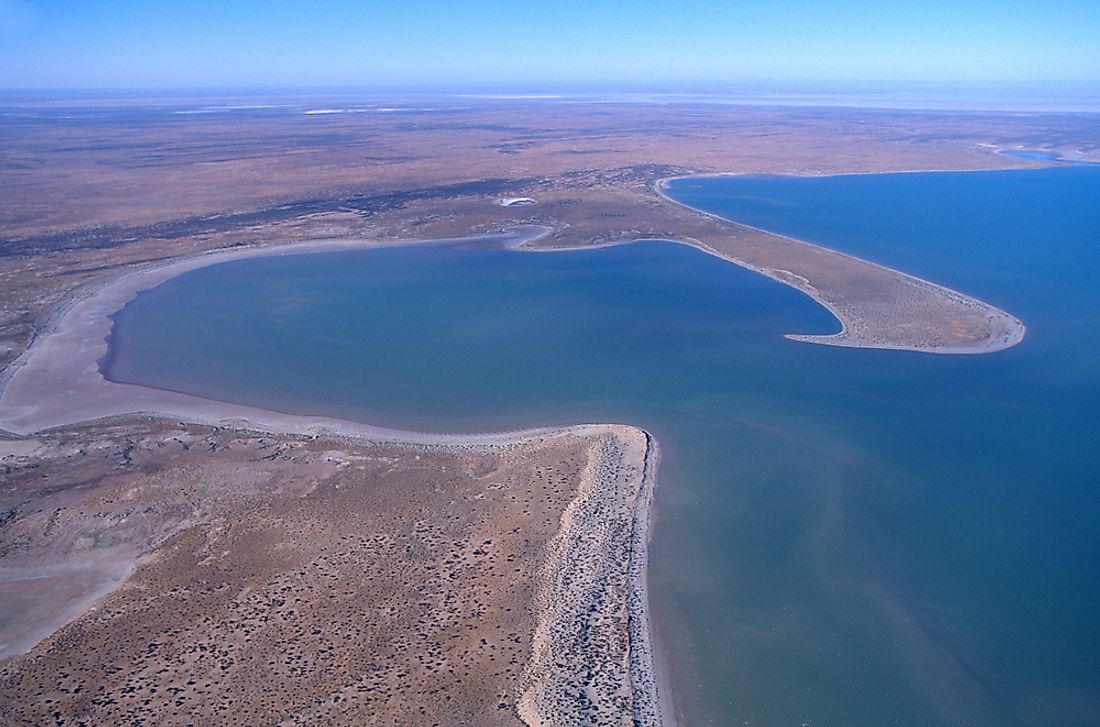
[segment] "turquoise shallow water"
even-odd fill
[[[832,332],[838,325],[825,311],[797,292],[684,246],[651,241],[612,249],[550,254],[426,247],[253,259],[190,272],[142,295],[118,314],[105,371],[111,378],[289,411],[319,413],[421,430],[464,431],[583,421],[627,421],[648,427],[663,445],[651,566],[653,607],[681,707],[689,724],[1094,724],[1100,705],[1100,585],[1096,521],[1100,496],[1096,414],[1100,409],[1099,167],[1068,167],[1042,171],[854,176],[809,179],[756,177],[679,180],[669,193],[692,205],[883,262],[977,295],[1019,316],[1030,328],[1022,346],[990,356],[956,357],[818,347],[784,340],[783,332]]]

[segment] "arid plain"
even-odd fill
[[[628,428],[546,432],[478,446],[403,445],[332,433],[274,433],[238,424],[131,415],[0,436],[0,643],[0,715],[6,723],[319,723],[557,724],[655,722],[643,689],[631,688],[628,574],[636,505],[646,499],[642,433]],[[996,150],[1046,149],[1081,160],[1100,157],[1100,129],[1095,116],[675,105],[405,99],[373,105],[354,99],[172,99],[94,100],[5,99],[0,119],[0,359],[8,385],[27,349],[61,319],[70,302],[132,271],[212,250],[336,239],[395,240],[458,237],[532,224],[552,228],[536,248],[580,247],[654,237],[686,241],[791,284],[828,305],[845,324],[846,343],[932,350],[991,350],[1024,331],[1006,314],[932,284],[794,241],[707,217],[663,198],[659,180],[679,175],[752,172],[803,174],[1027,166]],[[545,652],[553,574],[582,513],[622,526],[600,542],[617,566],[598,587],[613,601],[577,653],[595,673],[586,686],[596,698],[582,715],[559,708],[577,684],[561,682]],[[534,205],[501,206],[513,197],[531,197]]]

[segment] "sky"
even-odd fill
[[[556,2],[421,0],[287,2],[283,0],[180,0],[0,0],[0,89],[253,88],[508,84],[533,88],[555,84],[726,82],[973,82],[1074,83],[1100,87],[1100,0],[921,0],[751,0],[560,0]]]

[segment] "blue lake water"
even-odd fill
[[[1100,504],[1100,252],[1100,166],[1033,171],[845,176],[822,178],[740,177],[677,180],[669,194],[693,206],[866,257],[963,290],[1013,312],[1030,327],[1022,346],[990,356],[946,356],[822,347],[784,340],[782,332],[834,332],[838,325],[824,310],[797,292],[682,245],[654,242],[582,252],[538,254],[456,247],[417,247],[253,259],[192,271],[143,294],[117,315],[105,372],[111,378],[294,412],[325,414],[419,430],[466,431],[585,421],[626,421],[650,428],[663,446],[650,577],[658,637],[668,656],[678,703],[688,724],[967,725],[1095,724],[1100,708],[1100,537],[1096,523]]]

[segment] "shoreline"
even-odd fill
[[[646,440],[646,451],[643,467],[641,490],[635,502],[631,543],[631,558],[628,573],[630,592],[628,606],[631,646],[630,676],[632,681],[634,721],[638,725],[655,725],[659,727],[678,727],[671,677],[667,669],[667,661],[659,654],[653,627],[648,594],[648,551],[651,540],[656,478],[660,457],[660,450],[656,440],[647,430],[640,429]]]
[[[492,240],[511,248],[547,235],[550,228],[520,225],[503,233],[442,240],[433,239],[388,241],[339,239],[265,246],[261,245],[224,249],[138,267],[78,289],[63,298],[46,318],[47,323],[20,355],[0,373],[0,430],[19,436],[64,425],[126,415],[150,415],[171,418],[182,417],[197,423],[219,426],[248,426],[273,433],[328,434],[368,438],[380,442],[424,444],[497,443],[502,436],[545,432],[551,428],[534,428],[520,432],[448,434],[406,431],[331,417],[292,414],[139,385],[116,383],[103,377],[98,364],[107,353],[113,315],[142,292],[188,271],[227,262],[271,255],[294,255],[418,245],[447,244]],[[56,400],[49,406],[42,402],[52,394]],[[13,389],[24,395],[22,400],[12,394]],[[21,380],[31,378],[30,383],[20,386]],[[38,391],[21,392],[20,387]]]
[[[530,245],[551,232],[550,227],[519,226],[498,234],[439,240],[376,240],[338,239],[270,246],[258,245],[218,250],[128,270],[70,293],[47,315],[47,323],[23,352],[0,373],[0,429],[19,436],[66,424],[132,414],[149,414],[183,418],[205,424],[241,423],[271,432],[344,434],[392,442],[421,443],[496,441],[497,434],[448,434],[411,432],[328,417],[290,414],[138,385],[111,382],[103,377],[98,363],[107,355],[113,315],[140,293],[190,270],[259,256],[306,254],[428,244],[457,244],[492,241],[508,249],[526,252],[552,252],[589,249],[585,247],[539,248]],[[734,228],[747,229],[858,264],[934,293],[942,300],[984,312],[1003,325],[980,343],[932,347],[868,339],[853,331],[853,318],[798,273],[758,265],[694,239],[659,238],[667,242],[690,246],[799,290],[830,312],[842,328],[835,334],[785,334],[791,340],[845,347],[889,349],[944,354],[990,353],[1014,346],[1024,337],[1025,325],[1010,314],[957,291],[869,261],[739,223],[678,202],[663,192],[671,177],[657,181],[653,188],[663,199]],[[592,248],[630,244],[638,239],[601,244]],[[20,380],[29,378],[32,383],[19,386]]]
[[[639,241],[635,239],[584,246],[541,248],[530,245],[553,232],[551,227],[521,224],[497,234],[445,239],[405,239],[389,240],[335,239],[273,245],[251,245],[220,249],[128,270],[78,289],[65,296],[46,317],[46,324],[32,337],[26,349],[0,373],[0,412],[3,408],[13,382],[44,342],[54,337],[61,322],[75,308],[101,297],[107,291],[128,282],[124,295],[111,296],[112,306],[100,306],[105,318],[121,309],[137,294],[189,270],[230,261],[270,255],[303,254],[424,244],[458,244],[491,240],[505,248],[527,252],[550,252],[615,246]],[[830,312],[840,325],[840,331],[832,334],[784,334],[790,340],[834,346],[954,354],[991,353],[1014,346],[1023,339],[1027,326],[1009,313],[963,293],[892,268],[811,243],[738,222],[677,201],[666,193],[667,185],[676,179],[745,176],[739,172],[702,175],[684,175],[659,179],[650,186],[660,198],[729,227],[747,230],[838,257],[858,266],[868,266],[903,283],[914,284],[952,304],[976,309],[988,315],[992,331],[982,342],[950,345],[918,345],[871,339],[854,329],[852,316],[839,308],[837,301],[825,295],[805,277],[792,271],[759,265],[694,238],[651,238],[690,246],[799,290]],[[143,390],[142,403],[154,406],[152,410],[110,406],[101,414],[74,414],[71,408],[53,424],[40,421],[27,427],[11,426],[13,420],[0,418],[0,428],[19,435],[61,424],[131,413],[156,413],[159,404],[176,413],[182,405],[192,416],[196,409],[208,411],[221,403],[265,421],[274,412],[172,392],[162,392],[173,401],[157,402],[147,394],[158,389],[111,383],[117,387]],[[357,436],[384,437],[389,441],[404,441],[408,432],[317,417],[295,417],[297,423],[313,429],[335,425],[339,431],[351,424]],[[105,356],[111,324],[103,332],[102,349]],[[819,176],[862,175],[884,173],[846,172]],[[88,341],[74,347],[79,354],[87,354]],[[104,381],[98,370],[84,382]],[[92,316],[84,315],[83,323],[97,323]],[[904,170],[887,173],[925,172],[929,170]],[[1032,168],[1053,165],[1033,164]],[[229,413],[220,418],[236,418]],[[103,356],[96,356],[97,367]]]
[[[686,243],[717,257],[770,278],[795,289],[808,296],[832,314],[842,328],[834,334],[783,334],[788,340],[839,347],[895,350],[948,355],[972,355],[998,352],[1020,344],[1027,330],[1024,323],[1004,310],[961,292],[920,277],[871,261],[817,244],[737,221],[676,200],[667,193],[668,184],[678,179],[701,179],[754,175],[738,173],[715,174],[685,175],[663,178],[655,182],[652,187],[659,197],[671,203],[727,225],[735,229],[739,228],[835,256],[857,266],[867,266],[883,274],[894,277],[899,284],[908,284],[928,292],[953,305],[980,311],[989,320],[990,332],[983,340],[974,343],[933,346],[877,340],[857,330],[855,318],[841,309],[838,300],[828,298],[807,278],[789,270],[767,267],[742,259],[697,240]],[[883,172],[866,173],[856,172],[821,175],[783,175],[813,177],[849,176],[887,174]],[[926,170],[905,170],[888,174],[919,173]],[[982,171],[1014,171],[1006,169]],[[941,173],[956,173],[953,169]]]
[[[650,521],[657,455],[654,440],[647,431],[631,426],[609,425],[604,436],[595,443],[576,495],[562,515],[559,530],[549,545],[547,558],[536,579],[535,624],[531,659],[525,667],[521,692],[515,708],[520,719],[530,726],[616,723],[628,716],[632,725],[672,726],[671,687],[666,674],[656,669],[653,651],[646,575]]]

